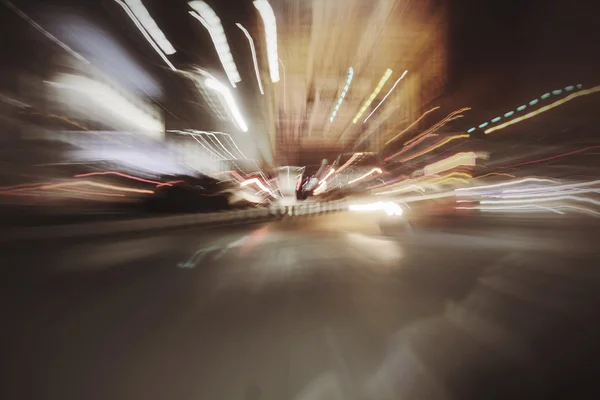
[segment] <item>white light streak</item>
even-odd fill
[[[196,141],[210,153],[220,160],[224,160],[226,158],[224,158],[216,152],[210,148],[208,147],[195,136],[197,135],[191,135]]]
[[[319,183],[320,184],[322,183],[332,175],[335,171],[335,169],[334,168],[330,168],[330,169],[326,175]]]
[[[279,72],[277,42],[277,29],[275,16],[273,10],[267,0],[257,0],[253,2],[260,15],[264,23],[266,40],[268,61],[269,65],[270,75],[272,82],[278,82],[280,79]]]
[[[490,189],[507,186],[519,184],[527,182],[545,182],[556,183],[557,181],[549,179],[539,178],[525,178],[514,181],[504,182],[496,184],[490,185],[456,189],[458,195],[463,192],[467,192],[474,191],[484,189]],[[464,195],[472,195],[471,193],[467,193]]]
[[[140,0],[125,0],[125,2],[146,30],[162,50],[168,55],[174,54],[176,51],[152,18],[146,8]]]
[[[235,83],[240,82],[241,78],[239,74],[228,44],[223,27],[219,18],[213,10],[203,1],[198,0],[187,3],[194,11],[189,12],[193,17],[200,21],[207,30],[215,46],[219,58],[222,64],[226,74],[232,86],[236,87]]]
[[[505,193],[494,195],[484,195],[484,197],[499,197],[505,199],[517,199],[521,198],[525,199],[527,198],[542,197],[550,197],[560,195],[571,195],[593,193],[600,193],[600,189],[579,189],[581,190],[555,191],[553,190],[547,193],[540,193],[518,194],[503,194]],[[550,190],[554,188],[548,187],[546,188],[540,188],[540,190]]]
[[[364,123],[368,120],[387,98],[397,85],[405,76],[409,70],[405,70],[401,76],[401,77],[397,79],[397,80],[392,87],[384,97],[379,103],[366,118],[363,122]]]
[[[551,202],[556,201],[569,200],[588,203],[598,205],[600,206],[600,201],[584,197],[575,196],[567,195],[558,196],[547,198],[537,198],[517,200],[481,200],[479,204],[520,204],[538,202]]]
[[[177,71],[173,64],[171,63],[163,52],[146,31],[140,22],[131,10],[123,1],[119,0],[114,1],[121,6],[125,11],[146,39],[151,45],[163,60],[173,71]]]
[[[92,101],[107,111],[123,120],[133,124],[147,131],[158,133],[164,130],[161,122],[153,118],[145,112],[137,107],[107,85],[81,76],[66,74],[61,77],[60,82],[45,82],[55,87],[70,89],[85,95]]]
[[[387,212],[385,213],[389,215],[402,216],[403,212],[402,208],[397,204],[393,202],[384,202],[380,201],[374,203],[366,204],[350,205],[348,210],[355,211],[382,211]]]
[[[255,71],[260,92],[264,95],[264,92],[261,80],[256,53],[256,52],[253,40],[251,36],[247,30],[239,23],[235,24],[243,31],[249,42],[250,47],[252,55]]]
[[[349,182],[349,184],[355,183],[356,182],[367,177],[368,176],[374,173],[378,173],[381,174],[382,172],[383,171],[379,168],[374,168],[365,174]]]
[[[380,80],[377,86],[363,105],[359,110],[353,120],[353,123],[356,124],[358,120],[364,113],[369,106],[379,93],[391,75],[393,71],[388,68],[385,73]]]
[[[241,188],[251,184],[256,184],[262,191],[266,191],[270,193],[273,197],[276,197],[275,193],[267,187],[257,178],[254,178],[247,180],[240,183]]]
[[[528,192],[548,189],[559,190],[566,189],[570,189],[585,186],[592,186],[600,183],[600,179],[595,181],[585,182],[580,183],[570,184],[555,186],[546,186],[538,188],[516,189],[504,190],[503,193],[515,193]]]
[[[218,81],[212,78],[207,78],[205,81],[206,86],[219,92],[222,94],[236,122],[240,128],[243,132],[247,132],[248,128],[234,99],[229,89],[222,84]]]
[[[338,101],[330,118],[330,123],[332,123],[335,118],[340,107],[348,91],[353,78],[354,72],[354,70],[351,66],[348,71],[348,76],[346,82],[346,83]]]

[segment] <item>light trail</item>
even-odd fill
[[[346,83],[338,101],[330,118],[330,123],[332,123],[335,118],[340,107],[348,91],[354,75],[354,70],[351,66],[348,71],[348,76],[346,82]]]
[[[324,178],[322,178],[319,182],[320,185],[322,183],[331,176],[335,171],[335,169],[334,168],[330,168],[330,169]]]
[[[250,34],[240,23],[236,23],[236,27],[237,25],[243,32],[247,38],[248,39],[252,55],[255,72],[257,79],[257,81],[259,88],[261,94],[264,95],[264,92],[261,80],[258,64],[255,47],[254,42]]]
[[[162,51],[168,55],[174,54],[176,51],[172,45],[167,39],[154,20],[151,16],[146,8],[140,0],[125,0],[125,2],[139,21],[154,40],[157,45],[162,49]]]
[[[591,146],[581,149],[549,157],[531,161],[515,164],[510,165],[502,167],[500,168],[511,168],[519,166],[532,164],[547,161],[549,161],[560,158],[575,154],[584,152],[593,149],[600,149],[600,148],[599,144],[595,146]]]
[[[521,204],[535,202],[549,202],[565,200],[569,200],[588,203],[600,206],[600,201],[584,197],[575,196],[567,195],[562,195],[546,198],[538,198],[515,200],[481,200],[479,204]]]
[[[400,137],[403,134],[410,129],[420,121],[428,114],[440,108],[440,105],[429,110],[424,113],[416,120],[402,131],[393,138],[387,141],[386,145]]]
[[[131,188],[113,185],[104,184],[96,182],[84,180],[85,181],[76,181],[45,185],[39,187],[39,189],[45,190],[49,190],[66,187],[77,186],[90,186],[108,189],[119,191],[135,193],[146,194],[152,194],[155,192],[151,190],[137,189]]]
[[[247,186],[251,184],[255,184],[263,191],[269,192],[273,197],[276,197],[275,193],[272,191],[267,187],[257,178],[251,178],[240,183],[240,186],[243,187]]]
[[[248,128],[234,99],[229,89],[215,79],[211,78],[207,78],[205,81],[206,86],[219,92],[223,95],[234,118],[240,128],[243,132],[247,132]]]
[[[381,169],[376,167],[377,168],[374,168],[365,174],[351,181],[349,181],[349,184],[352,184],[369,176],[375,173],[381,174],[382,172],[382,170]]]
[[[540,183],[544,182],[557,183],[558,181],[550,179],[540,178],[536,178],[530,177],[532,178],[525,178],[514,181],[504,182],[496,184],[466,188],[456,189],[457,193],[475,191],[485,189],[491,189],[519,184],[529,182],[540,182]],[[471,195],[470,193],[465,195]]]
[[[447,138],[426,149],[411,156],[405,158],[401,160],[401,162],[405,162],[409,161],[426,154],[436,149],[441,147],[450,142],[454,140],[463,138],[467,138],[470,136],[467,134],[458,134],[460,135],[455,135]]]
[[[271,80],[275,83],[280,80],[278,59],[277,29],[275,16],[273,10],[267,0],[257,0],[252,3],[258,11],[263,21],[265,32],[267,55]]]
[[[458,110],[452,112],[447,116],[443,119],[425,131],[413,138],[404,143],[405,145],[409,144],[414,141],[425,135],[434,131],[440,128],[451,120],[453,117],[462,112],[467,111],[471,109],[470,107],[465,107]]]
[[[170,62],[166,56],[159,47],[152,39],[146,31],[140,22],[131,10],[123,1],[119,0],[113,0],[122,7],[129,17],[134,23],[138,29],[150,44],[163,60],[173,71],[178,71],[171,62]]]
[[[524,115],[520,117],[516,118],[494,127],[486,130],[484,134],[489,134],[493,132],[507,127],[540,114],[549,110],[556,107],[566,103],[578,97],[592,94],[600,91],[600,86],[596,86],[596,87],[589,89],[570,94],[570,95],[562,99],[548,105],[540,108],[537,110]]]
[[[350,165],[354,160],[363,155],[363,153],[359,152],[354,154],[353,154],[350,159],[339,168],[338,167],[337,173],[339,173]]]
[[[392,69],[387,69],[385,73],[380,80],[377,86],[367,100],[363,105],[354,118],[352,123],[357,124],[358,120],[363,114],[373,101],[379,93],[391,75],[392,73]]]
[[[409,70],[405,70],[401,76],[402,77],[398,78],[392,87],[384,97],[379,103],[366,118],[363,122],[364,123],[368,122],[367,121],[373,114],[383,103],[395,88],[398,84],[405,76]]]
[[[236,88],[236,83],[242,81],[234,60],[221,23],[220,19],[208,5],[202,1],[193,1],[188,3],[195,11],[189,11],[189,14],[200,22],[208,32],[214,44],[219,59],[232,86]]]
[[[516,178],[516,176],[506,173],[501,173],[493,172],[487,174],[475,177],[475,179],[480,179],[485,177],[494,175],[503,176],[507,176],[511,178]]]
[[[95,176],[113,175],[122,177],[142,182],[149,183],[157,185],[165,184],[163,182],[150,180],[126,174],[116,171],[103,171],[101,172],[95,172],[79,174],[74,175],[75,178]]]
[[[461,152],[452,156],[429,165],[424,168],[424,175],[431,175],[461,166],[475,166],[477,155],[473,152]]]

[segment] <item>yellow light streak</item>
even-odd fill
[[[600,86],[597,86],[590,89],[585,90],[574,93],[562,99],[541,108],[537,110],[524,115],[520,117],[516,118],[494,127],[483,131],[487,134],[491,133],[530,118],[554,108],[574,99],[578,97],[595,93],[600,91]]]
[[[391,69],[387,69],[385,73],[379,82],[377,86],[370,96],[353,119],[353,123],[356,124],[360,118],[370,105],[379,93],[391,75],[393,71]]]

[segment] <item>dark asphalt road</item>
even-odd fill
[[[164,232],[153,236],[98,240],[71,244],[49,242],[28,247],[2,245],[3,369],[0,397],[4,399],[212,399],[251,400],[512,398],[599,398],[594,384],[600,376],[600,253],[597,248],[597,228],[575,222],[541,227],[518,222],[504,225],[484,220],[462,226],[460,221],[416,224],[414,232],[390,229],[383,233],[374,217],[345,213],[243,226]]]

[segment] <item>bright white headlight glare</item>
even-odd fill
[[[355,211],[361,211],[365,212],[374,211],[384,211],[387,215],[402,216],[403,212],[402,208],[397,204],[393,202],[389,201],[380,201],[374,203],[350,205],[348,210]]]

